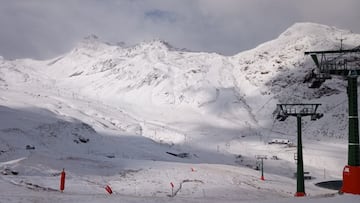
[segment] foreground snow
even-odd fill
[[[237,129],[206,127],[186,133],[180,129],[160,123],[141,122],[141,129],[146,129],[151,137],[135,133],[140,130],[132,126],[130,133],[122,129],[135,124],[137,119],[126,114],[121,110],[113,109],[102,103],[75,97],[70,94],[58,96],[57,91],[44,90],[36,94],[27,93],[28,90],[1,89],[1,137],[2,152],[0,170],[10,169],[19,173],[19,175],[0,175],[1,199],[7,202],[27,202],[31,201],[50,202],[110,202],[118,200],[129,202],[229,202],[250,201],[267,202],[292,201],[296,186],[296,181],[293,176],[296,166],[293,158],[296,148],[279,145],[269,145],[266,138],[258,135],[254,136],[246,134],[236,136]],[[335,194],[338,192],[317,187],[313,183],[329,180],[341,179],[341,169],[346,159],[346,141],[328,139],[328,142],[310,140],[305,142],[304,154],[306,167],[314,179],[305,182],[309,201],[327,195]],[[260,181],[260,172],[253,169],[256,165],[256,155],[265,155],[269,158],[265,162],[265,181]],[[67,170],[65,193],[59,193],[59,173],[63,167]],[[165,152],[178,153],[188,153],[188,157],[182,158],[171,155]],[[170,135],[182,136],[179,142],[166,136],[166,132]],[[106,185],[110,185],[114,192],[111,196],[104,189]],[[171,197],[171,182],[175,185],[174,190],[175,196]],[[122,117],[127,118],[127,125],[117,120]],[[164,142],[156,142],[151,139],[164,139]],[[26,149],[26,145],[34,146],[36,149]],[[354,197],[344,196],[333,198],[350,198]]]

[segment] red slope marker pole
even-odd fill
[[[106,185],[105,190],[111,195],[113,193],[111,187],[108,185]]]
[[[63,169],[61,173],[60,182],[60,191],[63,192],[65,188],[65,178],[66,174],[64,168]]]
[[[174,185],[172,182],[170,182],[172,193],[172,198],[174,195],[173,191]]]

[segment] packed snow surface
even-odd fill
[[[340,48],[339,37],[346,38],[343,45],[347,49],[360,44],[360,35],[328,26],[309,23],[298,23],[288,29],[276,39],[245,52],[229,57],[213,53],[196,53],[177,49],[165,42],[158,40],[144,42],[132,47],[113,45],[101,42],[96,36],[88,36],[70,52],[56,58],[44,61],[21,59],[9,61],[0,57],[0,202],[209,202],[360,202],[360,196],[338,195],[337,191],[316,187],[315,183],[332,180],[341,180],[343,167],[347,164],[347,106],[346,81],[339,76],[327,81],[318,89],[310,89],[303,79],[315,66],[310,59],[303,55],[305,51],[330,50]],[[295,199],[296,183],[294,176],[296,165],[294,158],[296,151],[296,118],[289,118],[282,123],[273,118],[277,103],[321,103],[319,110],[325,116],[316,122],[303,117],[304,165],[310,179],[305,181],[307,197]],[[59,192],[60,173],[64,167],[66,174],[65,191]],[[260,179],[258,156],[267,157],[264,161],[264,181]],[[268,144],[272,139],[285,139],[295,144]],[[105,189],[107,185],[114,191],[110,196]]]

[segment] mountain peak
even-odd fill
[[[146,49],[150,49],[165,50],[171,50],[175,49],[171,44],[166,41],[158,39],[152,39],[154,40],[144,41],[138,44],[138,46]]]
[[[99,37],[98,36],[94,34],[91,34],[89,35],[85,37],[84,36],[84,40],[94,41],[99,39]]]
[[[184,52],[191,52],[191,50],[184,48],[179,48],[174,46],[170,43],[167,41],[160,39],[151,39],[153,40],[144,41],[135,45],[134,48],[139,48],[150,51],[151,50],[173,51]]]
[[[280,36],[281,37],[286,37],[295,35],[296,36],[307,36],[312,35],[312,36],[316,35],[321,36],[327,36],[330,34],[332,35],[351,34],[351,31],[338,29],[338,28],[321,24],[306,22],[299,22],[301,23],[296,23],[291,26],[283,32]]]
[[[97,51],[105,49],[110,46],[110,44],[105,42],[101,41],[99,37],[93,34],[92,34],[85,37],[79,42],[78,42],[73,51],[77,52],[77,51],[81,50],[86,52],[91,51]]]
[[[103,44],[103,42],[101,42],[100,38],[97,36],[93,34],[89,35],[83,38],[79,43],[80,45],[93,44],[99,44],[99,43]]]

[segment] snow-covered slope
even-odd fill
[[[106,183],[113,185],[117,194],[137,197],[141,196],[165,198],[169,193],[168,183],[172,181],[184,185],[178,194],[177,198],[223,201],[277,198],[292,196],[295,186],[292,176],[296,167],[293,159],[295,148],[266,144],[271,139],[280,137],[295,141],[296,127],[294,119],[288,119],[284,122],[276,122],[272,116],[278,102],[314,102],[323,104],[319,110],[325,114],[323,118],[315,122],[304,119],[303,134],[305,138],[304,159],[306,168],[317,179],[339,178],[346,161],[347,109],[346,84],[343,78],[334,78],[325,82],[319,89],[310,89],[304,81],[305,76],[315,67],[310,59],[304,56],[305,51],[340,48],[339,38],[346,38],[343,47],[350,48],[360,44],[360,35],[328,26],[309,23],[298,23],[288,29],[276,39],[245,52],[229,57],[213,53],[195,53],[177,49],[163,41],[157,40],[141,43],[132,47],[127,47],[103,43],[95,36],[87,37],[68,53],[46,61],[37,61],[30,59],[21,59],[10,61],[0,58],[0,170],[10,169],[19,172],[20,176],[0,176],[0,182],[13,185],[12,187],[30,187],[28,183],[40,185],[43,190],[57,188],[58,171],[65,167],[70,173],[70,187],[74,195],[91,194],[84,187],[101,194]],[[264,183],[258,180],[258,172],[250,168],[257,166],[255,156],[260,154],[273,158],[265,161],[267,177],[272,181]],[[313,185],[315,181],[306,183],[314,195],[330,193]]]

